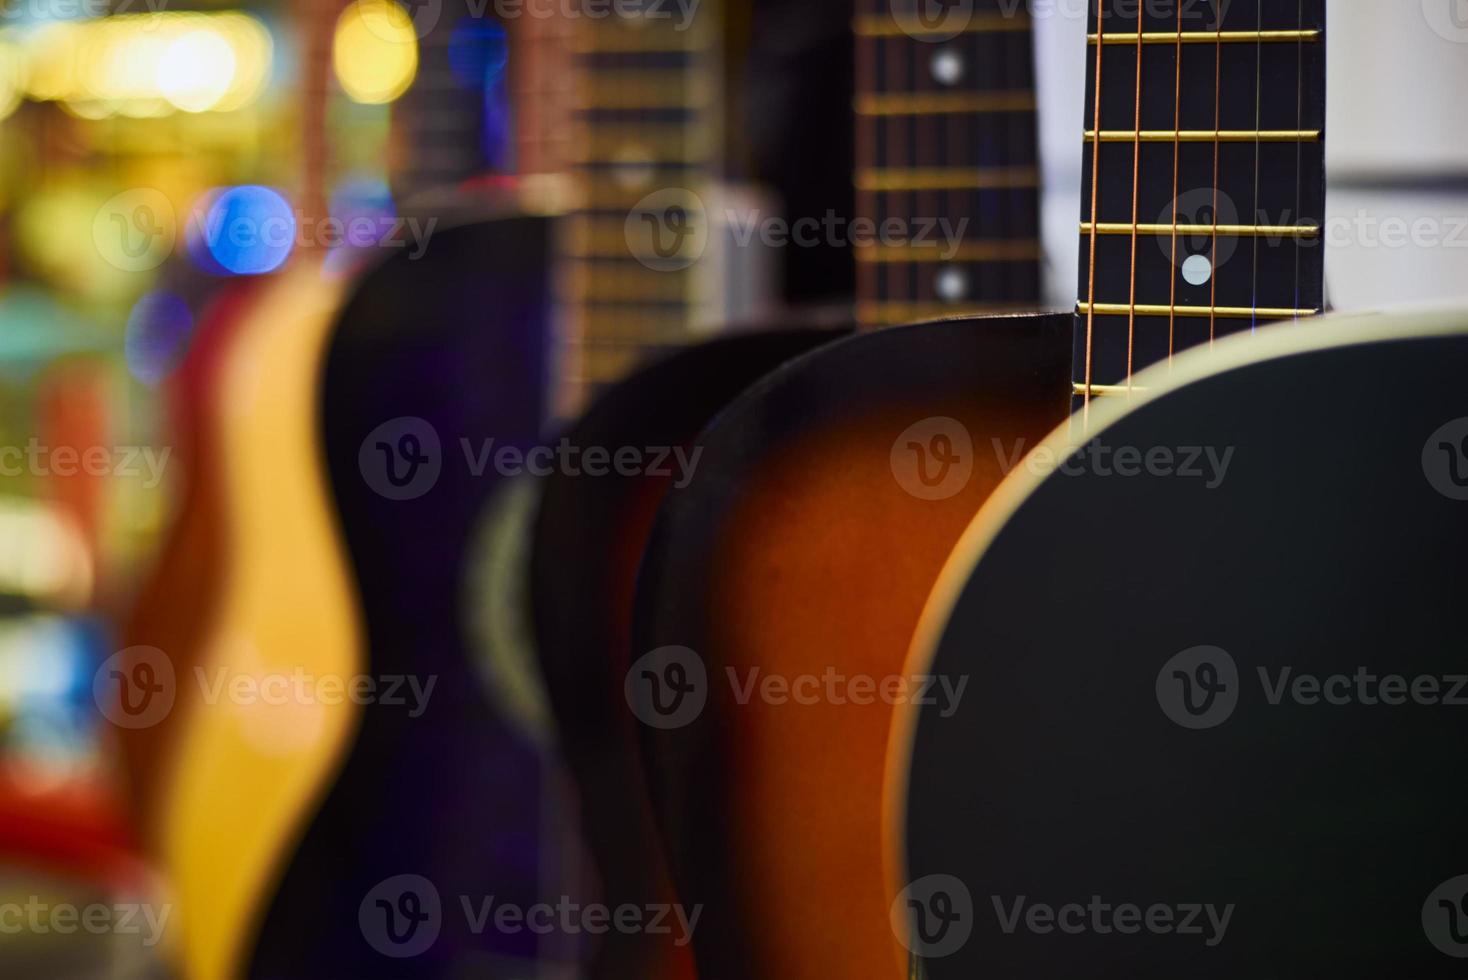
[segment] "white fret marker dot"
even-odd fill
[[[1209,281],[1213,272],[1212,264],[1208,257],[1201,254],[1195,254],[1186,259],[1182,265],[1181,271],[1185,281],[1194,286],[1201,286]]]
[[[950,49],[943,49],[934,54],[930,63],[930,68],[933,78],[942,85],[952,86],[963,78],[965,67],[963,59],[957,52]]]
[[[968,279],[963,270],[955,267],[947,267],[940,271],[935,282],[935,288],[938,295],[944,302],[955,302],[964,298],[968,291]]]

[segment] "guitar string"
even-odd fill
[[[1170,268],[1170,284],[1168,358],[1170,371],[1175,348],[1177,287],[1180,270],[1177,263],[1178,229],[1178,198],[1180,187],[1180,149],[1182,70],[1183,48],[1183,6],[1180,1],[1177,6],[1177,36],[1175,52],[1176,79],[1175,86],[1174,147],[1172,202],[1172,221]]]
[[[1215,112],[1213,132],[1213,201],[1211,217],[1212,225],[1210,240],[1210,266],[1211,270],[1209,316],[1209,342],[1211,346],[1216,338],[1217,287],[1220,274],[1217,261],[1220,193],[1221,72],[1223,45],[1222,39],[1223,23],[1223,10],[1218,8],[1215,12],[1215,28],[1217,36],[1215,43]]]
[[[1088,423],[1093,379],[1098,222],[1101,133],[1101,90],[1103,74],[1106,0],[1094,0],[1097,6],[1097,24],[1095,52],[1093,130],[1095,137],[1091,142],[1092,164],[1090,213],[1091,217],[1089,253],[1087,320],[1085,346],[1085,389],[1083,401],[1083,425]]]
[[[1304,60],[1304,42],[1302,38],[1297,43],[1297,133],[1303,130]],[[1301,224],[1303,154],[1303,139],[1297,145],[1294,221]],[[1294,319],[1298,322],[1299,318],[1300,302],[1301,242],[1297,239],[1293,241],[1295,261],[1295,282]],[[1304,23],[1304,0],[1298,0],[1297,21],[1297,30],[1303,31]]]
[[[1129,282],[1129,300],[1126,381],[1127,391],[1131,394],[1133,383],[1137,297],[1138,231],[1139,223],[1142,118],[1144,13],[1141,4],[1137,8],[1136,42],[1135,101],[1132,188],[1131,247]],[[1098,128],[1096,136],[1099,144],[1101,134]]]
[[[1255,134],[1254,201],[1252,222],[1256,225],[1266,224],[1265,217],[1260,212],[1261,167],[1262,138],[1260,134],[1262,126],[1262,71],[1263,43],[1262,39],[1256,42],[1256,103]],[[1261,235],[1256,233],[1253,237],[1253,260],[1251,294],[1251,333],[1258,330],[1258,285],[1260,242]],[[1257,26],[1262,32],[1263,24],[1263,0],[1257,0]]]

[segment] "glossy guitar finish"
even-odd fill
[[[531,587],[535,644],[561,747],[576,781],[583,812],[582,830],[602,883],[601,901],[612,907],[676,901],[668,881],[666,860],[648,804],[647,783],[639,758],[637,722],[627,712],[623,686],[632,657],[629,641],[636,575],[653,518],[665,497],[684,493],[685,466],[667,450],[676,449],[695,471],[703,459],[699,430],[744,388],[789,359],[832,339],[834,331],[805,329],[735,335],[690,348],[659,361],[606,390],[564,436],[571,446],[637,449],[644,468],[656,463],[646,449],[664,455],[654,473],[608,474],[598,478],[559,470],[539,483],[540,500],[532,537]],[[590,968],[592,976],[692,977],[691,950],[675,945],[676,936],[609,933]]]
[[[682,901],[707,906],[695,940],[701,977],[903,976],[907,964],[886,921],[890,904],[882,874],[881,797],[891,704],[819,697],[813,703],[739,698],[749,679],[843,676],[896,684],[923,601],[958,535],[1001,476],[1004,454],[1038,438],[1065,416],[1071,317],[1057,314],[953,320],[856,336],[822,348],[775,371],[727,407],[698,439],[705,453],[693,483],[667,498],[652,532],[639,584],[633,655],[672,645],[688,648],[707,678],[707,705],[694,719],[665,731],[644,727],[652,785]]]
[[[1277,975],[1459,976],[1464,948],[1460,909],[1468,851],[1461,831],[1468,795],[1454,773],[1468,748],[1468,722],[1446,699],[1462,673],[1462,598],[1468,588],[1468,407],[1460,377],[1468,356],[1468,315],[1352,319],[1268,330],[1138,376],[1135,400],[1096,404],[1088,436],[1058,430],[1043,447],[1061,460],[1080,446],[1155,448],[1210,447],[1233,456],[1218,482],[1155,469],[1132,477],[1072,459],[1074,473],[1017,471],[973,524],[933,593],[909,669],[969,679],[961,710],[945,719],[927,706],[906,711],[891,772],[897,888],[938,874],[958,878],[913,894],[932,952],[927,977],[1056,977],[1125,962],[1128,975],[1226,977],[1270,967]],[[996,895],[1008,914],[1021,894],[1037,902],[1210,902],[1237,906],[1223,941],[1205,946],[1203,934],[1006,931],[995,916]],[[942,905],[973,915],[949,936],[934,916]]]
[[[234,683],[304,672],[313,676],[348,676],[360,670],[359,624],[342,548],[330,512],[315,417],[317,374],[340,287],[323,279],[316,263],[305,261],[278,277],[243,288],[248,299],[195,348],[187,380],[208,382],[190,500],[154,590],[145,597],[128,632],[132,642],[157,647],[171,668],[172,707],[143,732],[142,751],[161,753],[142,768],[152,774],[140,784],[155,850],[179,905],[180,963],[190,980],[230,980],[239,976],[265,899],[292,840],[347,743],[354,721],[354,711],[318,702],[234,696]],[[156,678],[165,678],[153,655],[144,655]],[[179,598],[200,595],[197,608]]]
[[[364,617],[366,653],[363,669],[383,694],[360,709],[360,724],[341,771],[298,844],[265,919],[248,975],[266,980],[337,975],[364,978],[443,977],[478,963],[519,971],[537,956],[537,935],[473,929],[460,899],[476,908],[488,897],[525,908],[540,900],[542,820],[536,801],[542,770],[537,748],[520,741],[484,695],[462,607],[470,532],[497,483],[493,466],[474,472],[486,438],[496,446],[532,446],[540,429],[548,339],[547,221],[509,217],[440,230],[423,262],[398,253],[366,277],[345,306],[325,360],[321,400],[326,461]],[[436,893],[440,912],[404,921],[398,913],[431,908]],[[418,875],[433,887],[393,881],[400,875]]]

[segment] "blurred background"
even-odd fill
[[[126,641],[127,624],[188,498],[190,465],[210,443],[200,424],[212,374],[189,367],[204,325],[223,319],[254,285],[299,269],[342,292],[387,255],[431,249],[434,231],[513,207],[544,213],[558,207],[554,174],[564,168],[569,63],[559,50],[554,18],[496,18],[496,7],[451,0],[279,0],[0,0],[0,976],[143,977],[175,975],[158,922],[133,930],[26,926],[33,911],[156,902],[171,886],[148,854],[124,728],[107,717],[93,684]],[[1468,298],[1468,127],[1462,126],[1462,94],[1468,91],[1468,12],[1458,0],[1334,1],[1330,13],[1330,222],[1326,281],[1333,305],[1347,310]],[[737,0],[715,21],[717,144],[709,160],[732,200],[794,217],[852,213],[851,5],[841,0]],[[1060,309],[1074,303],[1085,4],[1035,3],[1045,198],[1046,297]],[[731,245],[720,265],[731,285],[709,318],[765,320],[804,310],[832,322],[849,317],[855,275],[849,249],[830,241],[745,255]],[[256,235],[219,234],[245,218]],[[254,371],[289,370],[266,359]]]

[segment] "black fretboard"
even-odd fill
[[[1323,307],[1325,84],[1325,0],[1232,0],[1220,20],[1212,3],[1138,4],[1130,0],[1091,0],[1075,371],[1076,396],[1114,393],[1135,372],[1182,350],[1275,321],[1313,316]],[[1143,8],[1139,37],[1137,7]]]
[[[878,326],[935,316],[1011,307],[1034,308],[1040,292],[1039,189],[1031,22],[1025,4],[1016,0],[965,2],[925,0],[856,0],[857,214],[877,227],[901,228],[905,242],[881,240],[853,250],[858,260],[858,316],[865,326]]]

